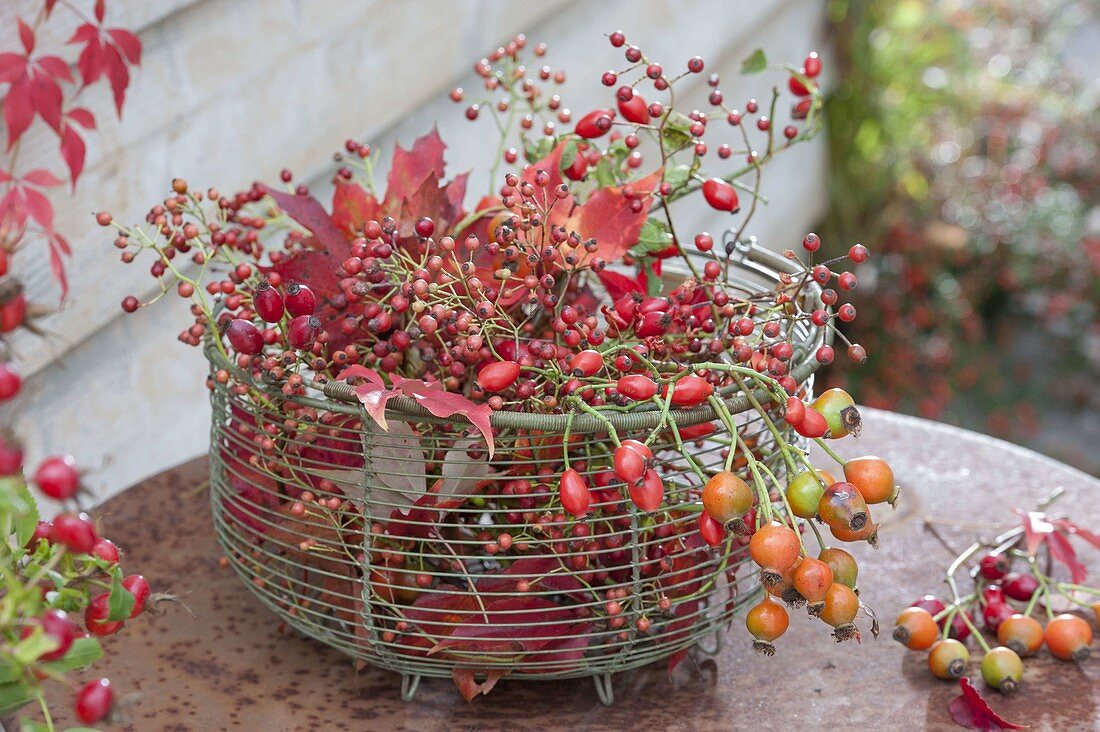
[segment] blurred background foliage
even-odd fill
[[[835,369],[825,379],[857,389],[861,402],[958,424],[1025,444],[1100,475],[1100,319],[1100,3],[1053,0],[830,0],[828,9],[836,40],[840,80],[826,106],[831,157],[831,214],[824,228],[826,253],[841,254],[854,240],[867,242],[875,256],[857,272],[859,318],[848,329],[852,339],[866,346],[870,356],[864,367]]]

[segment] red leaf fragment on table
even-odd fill
[[[452,679],[456,686],[467,702],[471,702],[478,694],[487,695],[501,678],[507,674],[507,670],[494,669],[482,672],[476,669],[456,668],[452,670]],[[476,682],[476,676],[480,673],[485,673],[486,679],[482,682]]]
[[[1087,541],[1095,547],[1100,549],[1100,536],[1090,531],[1083,528],[1067,519],[1057,519],[1052,522],[1065,533],[1079,536]]]
[[[1052,557],[1070,570],[1072,583],[1081,584],[1087,577],[1087,571],[1084,565],[1078,560],[1076,552],[1066,537],[1058,532],[1053,532],[1047,536],[1047,543]]]
[[[1052,558],[1068,568],[1074,583],[1082,583],[1087,577],[1087,569],[1078,559],[1075,550],[1069,541],[1068,535],[1077,535],[1100,549],[1100,537],[1080,527],[1066,519],[1050,519],[1045,513],[1013,509],[1022,519],[1028,554],[1034,557],[1041,543],[1046,542]]]
[[[952,718],[957,724],[968,729],[988,731],[1027,729],[1026,725],[1020,725],[1007,721],[991,709],[988,703],[973,686],[968,678],[964,677],[959,680],[962,694],[951,701],[949,705],[949,711]]]

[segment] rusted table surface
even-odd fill
[[[424,679],[413,702],[400,701],[400,676],[371,668],[356,674],[346,658],[318,643],[280,630],[279,622],[250,594],[230,570],[220,568],[204,482],[206,463],[199,459],[162,473],[110,500],[97,511],[106,534],[123,546],[126,566],[145,573],[157,591],[170,589],[184,601],[160,616],[143,616],[105,644],[108,655],[93,672],[111,677],[124,703],[125,728],[136,730],[443,730],[732,729],[955,729],[946,709],[959,687],[930,677],[923,653],[907,652],[884,633],[876,642],[865,632],[862,644],[834,645],[824,625],[796,614],[773,659],[755,656],[739,623],[734,626],[719,656],[682,664],[669,680],[663,663],[614,678],[615,706],[602,707],[590,681],[536,682],[502,680],[491,695],[466,704],[448,680]],[[922,420],[866,409],[863,438],[836,443],[845,456],[874,453],[889,459],[905,492],[896,514],[883,516],[882,549],[856,548],[861,563],[860,584],[864,599],[877,610],[888,632],[897,611],[922,594],[941,591],[941,571],[952,555],[922,527],[926,516],[972,523],[966,527],[938,525],[942,538],[962,549],[976,528],[988,536],[1014,521],[1011,506],[1029,506],[1058,485],[1067,490],[1057,506],[1071,510],[1085,525],[1100,526],[1100,481],[1041,456],[995,439]],[[1079,668],[1051,660],[1045,653],[1026,664],[1023,688],[1011,699],[989,692],[995,708],[1011,720],[1032,725],[1032,729],[1091,730],[1100,728],[1100,652]],[[63,725],[73,724],[70,691],[54,689],[52,703]],[[1096,551],[1082,556],[1093,568],[1100,568]],[[972,661],[970,677],[979,678],[977,663]]]

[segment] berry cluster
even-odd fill
[[[39,239],[63,300],[69,288],[65,262],[71,253],[67,238],[55,228],[55,210],[46,193],[68,181],[75,187],[84,169],[87,132],[96,129],[96,118],[77,98],[97,83],[109,84],[120,115],[131,73],[141,60],[142,43],[129,29],[106,27],[107,2],[98,0],[88,16],[76,5],[45,0],[31,23],[16,17],[8,37],[18,38],[20,47],[0,53],[0,94],[7,145],[0,167],[0,545],[4,549],[0,567],[0,667],[3,673],[0,713],[5,719],[37,700],[46,724],[23,721],[24,729],[54,729],[43,692],[46,683],[68,683],[66,672],[87,667],[103,655],[97,636],[112,634],[143,611],[151,590],[141,574],[123,575],[118,547],[100,534],[77,500],[84,488],[73,456],[47,456],[29,476],[24,467],[24,451],[16,431],[18,402],[25,389],[10,339],[21,331],[42,335],[38,322],[50,310],[29,301],[18,267]],[[38,126],[38,132],[57,135],[59,159],[68,175],[60,178],[46,167],[31,168],[19,154],[27,132]],[[107,678],[75,690],[75,714],[81,722],[92,725],[108,717],[115,695]],[[68,43],[80,46],[79,62],[74,66],[48,47],[48,23],[60,14],[76,27]],[[48,521],[41,521],[31,485],[48,498],[65,503],[67,511]],[[83,628],[72,618],[83,616]]]
[[[754,251],[744,232],[756,209],[763,166],[817,128],[819,57],[782,69],[789,90],[730,109],[711,74],[705,87],[710,111],[680,112],[684,84],[706,67],[697,56],[672,73],[616,32],[608,38],[629,64],[600,78],[613,91],[605,107],[574,117],[543,85],[564,82],[562,74],[526,66],[522,35],[476,64],[487,98],[453,91],[471,121],[490,113],[504,130],[491,170],[490,191],[471,212],[463,207],[466,179],[444,180],[443,143],[435,132],[396,152],[384,194],[375,189],[371,147],[349,139],[338,159],[331,212],[284,170],[282,190],[258,184],[236,195],[194,190],[183,179],[146,215],[146,226],[124,227],[103,211],[97,221],[114,228],[123,263],[147,254],[162,297],[173,293],[192,301],[193,320],[179,340],[204,347],[214,367],[208,381],[216,406],[230,404],[215,450],[228,467],[223,508],[244,536],[294,548],[297,563],[330,572],[334,556],[357,558],[346,573],[371,588],[380,643],[396,654],[445,654],[474,594],[478,623],[497,622],[496,600],[479,596],[484,585],[521,594],[508,608],[561,617],[617,644],[684,643],[685,623],[701,622],[717,577],[732,577],[743,558],[757,561],[764,587],[792,603],[800,596],[843,640],[856,634],[855,562],[846,552],[821,545],[818,560],[803,548],[800,518],[820,518],[840,541],[877,540],[867,505],[895,498],[890,469],[877,457],[848,462],[843,483],[813,469],[800,439],[838,439],[860,428],[852,397],[835,390],[806,405],[804,381],[815,366],[834,361],[832,341],[857,312],[839,296],[857,285],[842,261],[865,262],[868,249],[855,244],[846,257],[814,262],[821,240],[811,233],[801,242],[807,261],[787,249],[773,284],[751,283],[736,277],[738,252]],[[403,457],[420,449],[427,492],[407,497],[407,510],[363,509],[351,486],[328,476],[364,467],[359,433],[373,428],[366,419],[400,443]],[[278,591],[277,557],[242,551],[228,555],[293,619],[324,601],[339,618],[353,617],[359,600]],[[672,214],[676,200],[697,195],[731,223],[720,247],[707,231],[681,240]],[[564,430],[542,431],[493,427],[493,415],[509,412],[562,420]],[[769,600],[750,617],[762,651],[779,635],[772,620],[786,611]],[[323,406],[333,387],[344,387],[363,403],[364,421]],[[431,413],[437,420],[395,419],[401,399]],[[466,482],[448,473],[487,454],[490,463]],[[627,433],[615,428],[624,415],[650,416],[654,426]],[[790,122],[778,136],[773,123],[783,97],[790,99]],[[739,393],[751,406],[748,420],[731,412],[728,400]],[[764,71],[767,61],[759,51],[744,64],[747,72]],[[529,667],[550,651],[527,641]],[[121,305],[129,313],[149,304],[128,296]],[[847,344],[852,361],[866,358],[861,345]],[[407,470],[394,483],[409,491]],[[711,158],[723,172],[702,172]],[[597,427],[574,432],[575,419]],[[547,599],[564,582],[570,593]],[[385,482],[387,462],[373,472]]]
[[[951,595],[947,602],[933,595],[924,596],[899,614],[892,637],[911,650],[929,650],[928,662],[931,672],[940,679],[955,680],[965,675],[971,654],[964,642],[972,636],[984,652],[980,672],[988,685],[1004,693],[1014,692],[1020,684],[1023,672],[1022,658],[1033,656],[1045,645],[1051,656],[1063,662],[1083,663],[1089,656],[1094,633],[1087,620],[1064,609],[1090,610],[1100,624],[1100,590],[1083,585],[1087,573],[1070,542],[1070,537],[1082,537],[1100,549],[1100,539],[1066,518],[1016,510],[1023,516],[1023,525],[1006,532],[988,544],[978,541],[957,557],[947,569],[946,576]],[[955,576],[969,565],[974,588],[964,595],[959,588]],[[1053,577],[1051,566],[1056,561],[1069,569],[1070,582]],[[981,617],[980,625],[1001,644],[991,648],[974,617]],[[1034,616],[1041,613],[1046,619],[1045,624]]]

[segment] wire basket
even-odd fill
[[[398,396],[389,402],[387,432],[366,416],[348,384],[332,382],[313,397],[285,398],[278,385],[247,383],[247,375],[233,372],[246,382],[212,380],[211,493],[215,528],[226,558],[255,595],[292,627],[361,661],[403,674],[402,697],[412,698],[421,677],[453,677],[456,682],[593,677],[602,702],[612,703],[611,675],[662,659],[676,660],[707,638],[709,652],[718,650],[723,629],[740,609],[758,598],[758,581],[747,567],[747,537],[732,535],[716,550],[703,543],[697,530],[699,482],[670,438],[659,436],[651,445],[667,490],[661,509],[648,515],[638,510],[609,470],[610,444],[605,427],[588,415],[547,415],[500,411],[492,416],[497,451],[490,461],[484,441],[461,420],[438,420],[412,400]],[[791,261],[755,247],[738,247],[732,283],[752,291],[777,285],[781,271],[794,271]],[[743,393],[722,393],[748,447],[778,475],[784,471],[771,436]],[[595,487],[590,513],[580,521],[562,512],[555,498],[567,433],[571,462]],[[812,354],[829,336],[801,319],[789,334],[796,346],[792,374],[808,393],[816,363]],[[645,438],[658,423],[660,413],[642,409],[609,417],[620,436]],[[703,435],[685,447],[706,473],[722,470],[728,444]],[[717,419],[709,405],[675,412],[681,428]],[[235,369],[214,347],[206,348],[212,371]],[[819,289],[810,284],[801,291],[802,305],[819,306]]]

